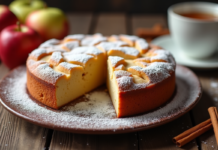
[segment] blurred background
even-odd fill
[[[89,11],[96,12],[124,12],[124,11],[128,13],[154,13],[152,14],[159,13],[166,13],[168,7],[176,3],[185,2],[185,0],[44,0],[47,4],[48,6],[53,7],[57,7],[61,9],[66,12],[91,12]],[[3,4],[8,5],[14,0],[0,0],[0,4]],[[218,3],[218,0],[213,0],[207,1],[209,0],[203,0],[205,1]],[[193,1],[201,1],[199,0],[190,0]]]

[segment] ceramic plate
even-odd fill
[[[213,69],[218,68],[218,51],[212,56],[208,58],[202,59],[194,59],[187,57],[179,52],[178,49],[174,43],[170,35],[166,35],[157,38],[152,41],[153,44],[158,45],[171,52],[175,58],[177,63],[183,65],[187,66],[188,67],[199,69]]]
[[[70,103],[69,105],[65,106],[59,110],[55,110],[47,107],[31,98],[26,88],[26,66],[21,66],[11,71],[0,83],[0,102],[6,109],[15,115],[32,123],[38,125],[56,130],[76,133],[91,134],[112,134],[133,132],[156,127],[176,119],[190,110],[196,105],[200,98],[201,94],[201,86],[199,81],[195,74],[187,68],[179,65],[177,65],[176,74],[176,89],[171,99],[165,104],[155,110],[142,114],[124,118],[117,118],[109,95],[105,86],[100,87]]]

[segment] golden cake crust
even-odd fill
[[[159,107],[168,101],[173,94],[175,87],[175,74],[173,73],[172,72],[171,76],[160,82],[156,84],[151,84],[147,87],[135,90],[127,91],[119,91],[119,110],[117,113],[117,118],[122,117],[134,115],[142,113],[153,110],[154,109]]]
[[[47,82],[40,79],[29,71],[28,66],[27,67],[27,88],[31,96],[42,103],[48,106],[53,108],[58,109],[57,104],[55,92],[55,86]]]

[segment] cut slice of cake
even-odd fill
[[[113,56],[109,56],[107,66],[108,70],[107,79],[107,84],[110,95],[118,117],[122,117],[129,116],[146,112],[157,108],[166,102],[172,95],[174,91],[175,87],[175,62],[172,56],[167,52],[163,50],[157,50],[156,54],[153,50],[154,56],[151,56],[149,62],[148,59],[139,58],[134,60],[125,59],[122,57]],[[166,62],[164,55],[169,59]],[[158,58],[160,59],[152,59],[153,57]],[[144,65],[139,65],[138,62],[142,62],[140,63]],[[158,60],[152,62],[150,60]]]
[[[92,90],[101,85],[105,82],[106,78],[106,55],[100,50],[94,47],[79,47],[74,49],[74,51],[61,53],[57,52],[52,53],[52,55],[48,54],[45,49],[44,53],[38,54],[33,55],[33,53],[31,54],[27,63],[27,87],[31,95],[36,99],[48,106],[57,109],[66,104],[86,93]],[[40,59],[30,59],[35,57],[36,55]]]

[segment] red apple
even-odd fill
[[[8,7],[4,5],[0,5],[0,32],[6,27],[10,25],[16,24],[16,23],[18,20],[16,16],[10,11]]]
[[[47,40],[52,38],[61,39],[68,35],[69,31],[69,25],[66,17],[62,11],[60,9],[56,8],[48,8],[50,7],[46,8],[35,11],[28,15],[27,19],[26,20],[26,25],[32,28],[39,33],[44,40]]]
[[[37,48],[42,42],[42,40],[38,33],[32,29],[26,26],[22,25],[11,25],[2,30],[1,34],[0,35],[0,54],[2,62],[8,67],[12,69],[13,68],[22,64],[25,64],[27,58],[29,53],[33,50]]]

